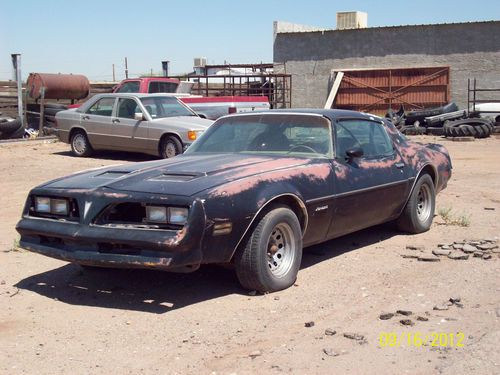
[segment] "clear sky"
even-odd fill
[[[337,11],[367,11],[369,27],[414,24],[446,23],[500,19],[500,0],[453,1],[445,0],[396,0],[360,1],[312,0],[302,1],[252,0],[248,1],[208,0],[83,0],[79,1],[43,0],[0,0],[0,79],[11,79],[12,73],[10,53],[22,53],[23,78],[30,72],[84,74],[92,81],[112,79],[112,64],[115,64],[117,81],[124,78],[124,56],[128,57],[130,76],[161,71],[161,60],[171,60],[171,74],[191,72],[194,57],[207,57],[209,64],[272,62],[272,25],[274,20],[278,20],[335,29]]]

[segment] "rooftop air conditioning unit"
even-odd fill
[[[197,57],[195,58],[194,59],[194,66],[195,68],[200,67],[205,67],[207,63],[207,58],[203,57]]]
[[[336,19],[337,17],[337,25],[336,29],[339,30],[354,29],[367,28],[367,13],[363,12],[353,11],[351,12],[337,12]]]

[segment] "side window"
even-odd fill
[[[111,116],[112,114],[115,98],[102,98],[92,105],[86,112],[88,114],[104,116]]]
[[[149,101],[148,105],[144,103],[144,106],[147,111],[153,119],[158,117],[158,109],[157,105],[153,101]]]
[[[393,152],[393,146],[382,124],[376,122],[364,120],[341,120],[336,125],[336,135],[335,139],[336,145],[336,155],[341,158],[345,157],[347,149],[358,147],[362,149],[365,158],[370,158],[386,156]]]
[[[129,81],[131,82],[126,82],[123,84],[121,86],[116,92],[119,93],[139,93],[140,83],[139,81]]]
[[[118,101],[117,117],[124,118],[134,119],[135,113],[142,113],[142,111],[137,103],[134,99],[126,98],[120,98]]]
[[[149,83],[148,93],[176,93],[177,83],[169,82],[163,82],[153,81]]]

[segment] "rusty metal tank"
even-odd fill
[[[45,99],[69,99],[76,100],[85,98],[88,96],[90,87],[88,79],[84,75],[70,74],[61,74],[39,73],[30,73],[27,82],[27,88],[29,96],[34,99],[40,99],[42,96],[42,89],[45,88]]]

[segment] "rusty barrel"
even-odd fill
[[[76,74],[61,74],[39,73],[30,73],[27,83],[27,88],[29,96],[34,99],[40,99],[42,96],[42,89],[45,88],[45,99],[74,99],[76,100],[85,98],[88,96],[90,87],[88,79],[85,76]]]

